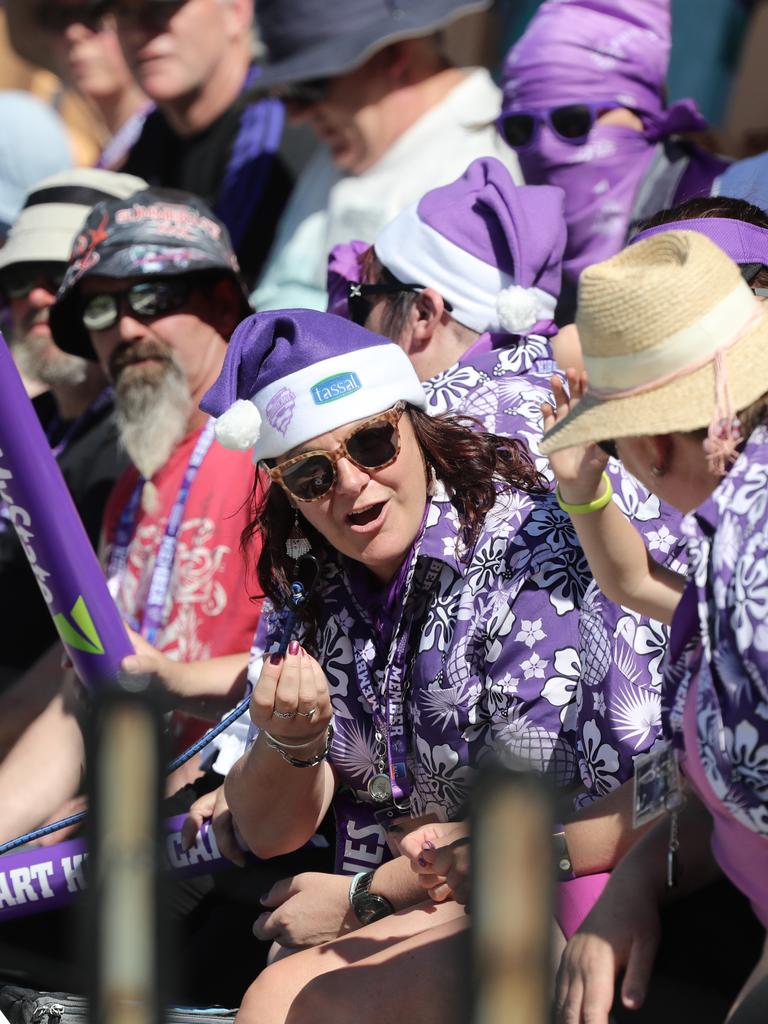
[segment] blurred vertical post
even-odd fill
[[[553,797],[550,786],[541,775],[493,766],[483,771],[475,791],[473,822],[473,896],[472,909],[475,1004],[473,1024],[543,1024],[550,1020],[552,1000],[552,972],[551,949],[554,881],[553,830]]]
[[[90,829],[89,882],[86,942],[92,967],[90,1020],[95,1024],[161,1024],[164,1009],[162,980],[166,975],[164,930],[166,922],[163,911],[164,835],[161,814],[165,760],[162,711],[148,677],[131,677],[96,695],[88,757],[89,771]]]

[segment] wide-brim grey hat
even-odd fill
[[[257,84],[259,91],[294,82],[336,76],[360,66],[378,51],[399,40],[429,35],[464,15],[488,9],[493,0],[405,0],[337,0],[330,6],[326,0],[259,0],[257,14],[259,33],[267,52]]]

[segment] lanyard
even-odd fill
[[[51,444],[51,452],[54,458],[58,460],[67,450],[74,439],[88,425],[108,406],[112,399],[112,391],[110,387],[105,387],[89,407],[79,416],[69,424],[62,437],[55,445]],[[46,434],[50,445],[51,437],[62,422],[56,414],[47,427]]]
[[[417,588],[412,588],[423,536],[423,532],[412,554],[397,623],[393,635],[383,676],[381,695],[376,693],[369,669],[360,651],[356,649],[354,653],[360,688],[373,713],[377,741],[385,745],[388,771],[393,800],[397,806],[408,803],[411,789],[407,766],[408,744],[405,717],[405,700],[409,674],[406,670],[408,650],[418,617],[413,612],[416,598],[421,594],[429,594],[442,569],[443,562],[434,558],[429,559]],[[411,668],[417,652],[413,651],[411,659]]]
[[[214,438],[214,420],[209,420],[199,436],[189,460],[174,504],[169,515],[164,535],[158,548],[147,597],[140,623],[134,625],[149,642],[153,644],[164,619],[164,612],[184,510],[192,484]],[[139,477],[133,492],[120,517],[109,562],[108,576],[112,589],[117,587],[127,565],[129,546],[135,532],[135,522],[145,481],[143,477]]]

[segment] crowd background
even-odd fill
[[[579,816],[594,799],[616,796],[631,774],[633,757],[657,741],[660,665],[670,617],[597,590],[540,450],[542,402],[565,414],[564,367],[581,364],[555,326],[572,320],[577,272],[619,250],[631,224],[659,214],[659,203],[622,211],[600,238],[592,215],[568,206],[573,175],[540,179],[525,143],[516,154],[500,138],[521,89],[514,60],[504,68],[504,99],[491,81],[540,5],[509,0],[446,25],[443,54],[431,36],[400,40],[360,78],[349,62],[311,80],[265,71],[267,88],[258,87],[260,43],[246,0],[208,4],[209,21],[186,21],[184,0],[30,3],[8,0],[0,8],[0,229],[0,282],[9,301],[0,313],[57,459],[97,474],[97,462],[82,444],[103,421],[109,475],[96,496],[82,483],[113,596],[135,635],[139,665],[157,671],[174,699],[173,739],[180,747],[251,685],[276,687],[259,739],[219,788],[242,747],[245,727],[221,738],[201,777],[196,764],[176,780],[178,808],[218,821],[232,822],[227,799],[252,849],[271,859],[269,872],[191,886],[178,896],[185,993],[201,1001],[235,1001],[265,961],[269,939],[284,947],[248,991],[240,1013],[243,1022],[354,1019],[367,975],[328,970],[352,961],[375,974],[384,1007],[393,965],[350,952],[343,933],[367,923],[352,898],[359,880],[384,852],[383,829],[372,810],[367,757],[385,779],[386,756],[369,740],[360,698],[327,692],[324,673],[333,662],[336,682],[382,671],[380,638],[413,643],[401,626],[413,578],[423,590],[424,621],[439,639],[409,654],[422,762],[411,797],[411,812],[461,817],[469,774],[495,739],[522,748],[530,765],[581,791],[567,818],[573,873],[596,874],[614,867],[626,836],[613,820],[590,826],[603,845],[578,842]],[[768,147],[767,0],[699,0],[672,0],[673,53],[664,91],[662,0],[642,0],[659,23],[641,28],[644,45],[620,56],[648,71],[641,103],[593,104],[592,121],[620,114],[606,131],[634,145],[663,184],[668,138],[697,127],[665,205],[708,192],[730,161],[762,155]],[[80,801],[83,695],[54,645],[38,662],[22,593],[15,583],[3,592],[2,684],[0,838],[8,838]],[[335,447],[342,427],[371,413],[395,456],[349,463],[379,471],[403,501],[404,550],[451,566],[458,579],[400,570],[345,548],[313,505],[293,509],[307,483],[273,462],[316,436],[322,421]],[[429,1021],[423,979],[443,964],[440,943],[462,956],[466,919],[458,896],[439,908],[434,945],[404,923],[426,884],[402,897],[398,872],[407,856],[422,866],[454,833],[417,831],[425,843],[383,865],[385,923],[404,929],[385,940],[421,965],[409,977],[409,997]],[[283,630],[280,617],[264,616],[248,658],[261,603],[245,599],[251,569],[280,613],[281,552],[323,551],[325,625],[292,645],[273,681],[266,656]],[[294,436],[292,389],[327,354],[345,353],[361,376],[370,371],[371,334],[376,331],[383,392],[355,415],[306,413]],[[607,467],[607,491],[674,578],[682,556],[681,506],[640,487],[613,459]],[[224,453],[199,405],[223,421],[243,398],[272,425],[271,498],[261,507],[252,482],[247,418],[231,427],[238,454]],[[361,147],[313,109],[344,102],[333,90],[338,75],[381,102],[380,131],[363,131]],[[682,207],[678,221],[726,219],[766,231],[767,175],[746,165],[739,194],[757,204]],[[71,921],[65,916],[18,929],[10,945],[62,967]],[[259,0],[273,45],[302,38],[303,19],[323,8],[313,0],[290,0],[296,23],[282,25],[280,0]],[[439,454],[454,445],[507,481],[499,494],[481,493],[486,523],[471,517],[482,485]],[[158,72],[141,48],[174,18],[183,80]],[[723,913],[751,958],[760,938],[744,901],[727,891]],[[764,299],[763,250],[733,250],[746,291]],[[478,415],[484,441],[430,425],[419,411]],[[160,553],[177,512],[181,521],[165,591],[154,595]],[[346,871],[355,882],[330,872],[328,809],[332,801]],[[309,807],[293,769],[319,767],[326,789]],[[4,580],[20,566],[8,525],[0,518]],[[318,688],[291,708],[285,679],[303,673]],[[479,547],[468,569],[446,555],[468,531]],[[102,49],[85,74],[73,51],[80,32]],[[478,698],[462,674],[474,658],[494,694]],[[317,487],[354,489],[334,459]],[[401,475],[424,459],[430,468],[424,486],[405,487]],[[238,559],[237,539],[243,526],[257,543],[246,566]],[[726,1008],[744,978],[737,973],[714,988]],[[385,100],[393,81],[414,108],[394,113]],[[328,250],[330,309],[348,319],[331,332],[324,311]],[[444,784],[446,737],[460,763],[454,780]],[[230,957],[229,939],[260,913],[253,932]],[[355,0],[338,0],[328,18],[353,19]],[[317,893],[343,920],[330,929],[317,908]],[[505,308],[497,303],[498,273],[517,292]],[[146,366],[172,363],[158,391]],[[334,728],[305,740],[307,725],[326,725],[334,711]],[[604,704],[627,713],[612,733]],[[438,677],[453,695],[449,708],[431,687]],[[707,184],[685,192],[689,164]],[[639,127],[625,122],[632,106],[646,118]],[[465,504],[456,519],[445,486]],[[286,814],[274,807],[273,787],[284,793]],[[440,741],[425,723],[444,716]],[[489,554],[500,536],[507,547],[494,563]],[[264,549],[248,515],[261,515]],[[44,771],[34,774],[41,747],[49,752]],[[435,2],[435,27],[452,4]],[[362,827],[378,849],[355,843]],[[166,185],[202,196],[175,198]],[[716,891],[697,912],[719,906]],[[371,570],[349,573],[347,558]],[[314,835],[314,849],[291,855]],[[308,947],[281,961],[285,947]]]

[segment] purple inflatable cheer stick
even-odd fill
[[[82,682],[92,688],[116,677],[123,657],[134,651],[105,582],[104,576],[49,445],[8,350],[0,334],[0,499],[6,503],[9,519],[15,528],[58,632]]]
[[[85,842],[79,838],[66,841],[47,848],[37,848],[0,857],[0,922],[68,905],[86,885],[86,870],[87,852]],[[181,829],[186,816],[182,815],[167,820],[166,848],[169,863],[179,877],[190,877],[233,865],[219,851],[209,820],[204,821],[195,842],[186,852],[181,845]]]

